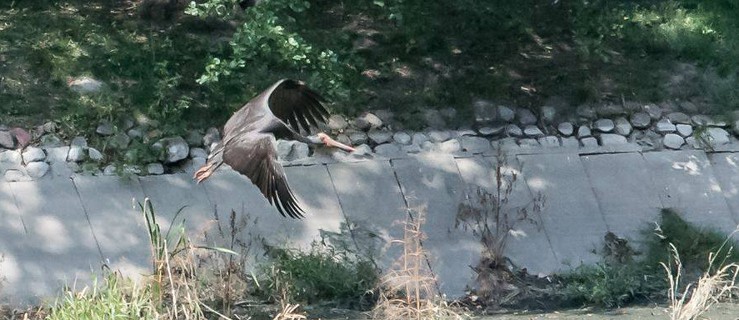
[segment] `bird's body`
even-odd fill
[[[251,180],[284,217],[301,218],[304,212],[298,205],[293,193],[288,184],[282,167],[277,160],[276,147],[276,138],[296,140],[307,143],[338,147],[351,152],[351,147],[338,143],[321,132],[315,137],[304,137],[299,131],[309,132],[310,125],[316,126],[318,122],[325,122],[329,113],[322,104],[323,98],[300,81],[284,79],[277,82],[254,98],[240,109],[228,120],[223,129],[223,140],[212,149],[205,165],[194,174],[199,183],[206,179],[219,167],[225,163]]]

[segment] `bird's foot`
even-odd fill
[[[205,165],[195,172],[193,178],[197,180],[197,184],[208,178],[212,173],[212,164],[208,164],[206,165]]]

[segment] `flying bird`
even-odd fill
[[[248,102],[231,116],[224,126],[222,141],[215,145],[209,155],[205,165],[195,172],[194,178],[199,183],[206,179],[225,162],[234,170],[246,176],[256,185],[267,200],[284,216],[295,218],[302,218],[304,213],[288,184],[283,167],[277,162],[276,139],[289,139],[315,145],[323,145],[340,148],[348,152],[355,151],[352,147],[335,141],[323,132],[312,136],[304,136],[299,131],[310,132],[309,128],[327,120],[328,112],[323,104],[325,100],[317,93],[306,86],[303,82],[289,79],[281,79]]]

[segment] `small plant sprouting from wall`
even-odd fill
[[[513,194],[519,176],[517,171],[509,167],[503,154],[499,154],[494,173],[494,184],[492,192],[480,187],[476,188],[476,196],[477,202],[470,205],[461,203],[456,219],[455,227],[470,231],[481,240],[483,246],[480,261],[473,269],[477,274],[477,281],[479,288],[477,293],[483,304],[499,305],[504,292],[505,284],[510,282],[510,271],[505,252],[509,238],[520,223],[527,223],[539,228],[541,224],[540,217],[546,198],[541,194],[534,195],[533,199],[526,205],[519,207],[512,207],[509,202]]]

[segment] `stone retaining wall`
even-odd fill
[[[423,116],[431,129],[420,132],[397,129],[401,124],[393,120],[393,114],[385,110],[365,114],[350,121],[339,115],[330,116],[328,123],[317,130],[333,133],[339,141],[356,146],[358,151],[350,155],[322,150],[315,151],[303,143],[292,141],[278,141],[278,153],[282,163],[299,165],[351,161],[375,157],[390,159],[426,152],[440,152],[454,155],[485,154],[497,149],[542,149],[594,150],[601,147],[644,151],[673,150],[725,150],[728,145],[737,145],[737,138],[729,132],[738,133],[739,120],[733,126],[718,118],[700,114],[691,116],[684,112],[696,112],[688,103],[639,104],[607,105],[596,107],[582,106],[571,116],[558,115],[554,108],[545,106],[537,110],[538,115],[526,108],[513,108],[478,100],[475,104],[475,121],[468,129],[442,129],[446,124],[445,119],[455,116],[454,109],[428,110]],[[56,134],[57,126],[52,122],[38,127],[30,134],[19,128],[0,127],[0,150],[26,147],[22,151],[13,150],[0,153],[0,170],[6,181],[24,181],[38,179],[47,175],[68,176],[73,174],[108,175],[130,174],[151,175],[183,172],[204,163],[209,150],[220,138],[218,130],[212,127],[204,133],[195,130],[185,136],[161,137],[161,131],[149,121],[132,119],[119,124],[101,123],[95,133],[103,138],[105,148],[118,150],[130,164],[140,150],[130,149],[134,141],[162,152],[158,162],[124,165],[104,162],[105,158],[100,149],[89,145],[85,137],[77,137],[66,143]],[[25,147],[32,136],[38,138],[39,144]]]

